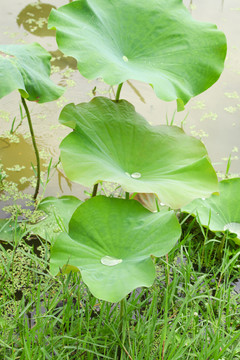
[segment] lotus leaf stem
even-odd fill
[[[117,103],[119,100],[121,91],[123,84],[124,83],[120,83],[118,86],[115,99]]]
[[[92,197],[95,197],[97,194],[98,187],[98,183],[94,185],[92,193]]]
[[[37,182],[34,195],[33,194],[33,198],[35,201],[39,192],[40,182],[40,158],[39,153],[36,142],[34,133],[31,119],[29,110],[25,100],[21,95],[21,100],[26,113],[27,119],[32,141],[33,146],[35,153],[37,165]]]

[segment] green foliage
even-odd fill
[[[151,286],[155,276],[155,271],[151,255],[159,257],[168,253],[174,245],[180,236],[181,232],[180,226],[174,213],[169,211],[164,211],[156,213],[151,213],[136,201],[97,196],[80,205],[74,213],[69,224],[69,233],[58,236],[51,250],[51,271],[56,274],[64,264],[69,264],[79,268],[84,282],[88,285],[91,292],[98,298],[113,302],[119,301],[134,289],[140,286]]]
[[[77,58],[79,71],[87,78],[92,79],[100,77],[108,84],[115,85],[130,79],[140,80],[152,85],[158,97],[166,101],[178,100],[179,110],[193,97],[209,88],[219,77],[223,69],[224,60],[226,55],[226,40],[224,34],[218,30],[214,25],[193,20],[181,0],[139,0],[134,2],[127,0],[120,1],[116,0],[107,1],[103,0],[78,0],[57,9],[53,9],[49,18],[49,28],[56,28],[56,36],[59,48],[63,53]]]
[[[8,242],[9,243],[14,240],[18,242],[20,241],[24,233],[24,229],[15,221],[8,219],[0,219],[0,241]]]
[[[161,99],[168,101],[177,100],[179,110],[192,97],[209,88],[220,77],[226,53],[226,38],[214,25],[194,21],[180,0],[121,1],[113,0],[78,0],[51,12],[49,27],[56,27],[58,45],[66,54],[77,57],[80,72],[89,79],[101,77],[111,85],[119,84],[115,101],[98,97],[87,104],[67,105],[61,113],[60,122],[74,130],[61,143],[61,158],[67,177],[86,186],[95,186],[92,198],[84,202],[70,196],[57,199],[50,197],[41,201],[38,208],[45,218],[27,225],[27,231],[35,234],[32,250],[17,221],[3,220],[0,225],[0,357],[4,359],[110,359],[162,359],[166,360],[189,359],[221,359],[235,360],[240,358],[239,337],[239,296],[234,293],[233,284],[239,276],[239,250],[229,246],[229,238],[205,229],[201,224],[215,230],[237,231],[239,200],[231,195],[239,192],[239,180],[220,182],[220,194],[201,201],[208,205],[206,210],[199,199],[183,209],[198,216],[199,226],[189,217],[182,221],[182,230],[174,211],[156,202],[156,209],[151,205],[156,193],[162,203],[176,209],[199,197],[207,197],[218,190],[217,178],[203,144],[174,126],[150,126],[127,101],[119,100],[123,80],[134,79],[149,83]],[[49,54],[37,44],[27,45],[8,45],[0,47],[1,97],[16,89],[20,91],[33,141],[35,142],[30,116],[24,99],[41,102],[55,100],[63,91],[50,82]],[[98,181],[109,181],[120,184],[126,192],[126,200],[96,195]],[[143,202],[145,192],[153,213],[134,200],[128,200],[129,192],[140,193],[138,200]],[[217,230],[210,222],[214,211],[221,213],[220,218],[225,221],[222,230],[217,219]],[[220,258],[216,244],[220,244],[222,253]],[[40,162],[38,161],[38,182],[40,182]],[[121,301],[120,306],[105,302]],[[33,218],[38,218],[40,212],[35,210]],[[49,241],[51,241],[51,259],[49,259]]]
[[[224,180],[219,183],[219,194],[213,194],[210,198],[206,199],[197,199],[189,204],[182,208],[182,211],[190,213],[195,215],[202,225],[207,226],[210,230],[215,231],[227,231],[236,235],[233,239],[236,243],[240,245],[240,178],[231,178],[233,179]]]
[[[30,101],[34,101],[41,103],[52,101],[58,99],[63,93],[64,89],[55,85],[49,78],[51,70],[50,61],[51,55],[37,43],[25,45],[0,45],[0,80],[1,84],[0,91],[0,98],[1,98],[15,90],[19,90],[21,96],[21,100],[25,111],[31,136],[33,146],[35,153],[37,165],[37,171],[33,167],[37,180],[35,191],[33,198],[36,199],[38,194],[41,180],[40,177],[40,158],[36,142],[30,114],[25,98],[26,98]],[[13,133],[14,119],[10,133]],[[23,120],[22,112],[22,108],[20,108],[21,113],[21,117]]]
[[[210,262],[207,269],[198,267],[198,255],[208,251],[202,240],[201,232],[198,228],[184,222],[181,242],[169,253],[168,258],[160,258],[156,265],[157,276],[151,289],[139,288],[131,293],[124,304],[125,308],[123,334],[118,333],[121,323],[119,306],[95,299],[85,286],[78,273],[53,278],[48,271],[49,250],[45,243],[40,244],[41,259],[32,251],[31,246],[23,243],[19,246],[7,251],[1,248],[0,288],[0,358],[8,360],[17,359],[24,360],[30,358],[34,360],[45,359],[65,360],[82,358],[88,360],[107,359],[119,360],[118,348],[122,349],[122,359],[154,360],[163,358],[169,360],[223,359],[238,360],[240,356],[239,296],[233,286],[239,274],[239,254],[230,255],[227,244],[222,260]],[[212,259],[216,250],[213,245]],[[36,245],[36,238],[32,241]],[[2,268],[5,269],[4,277]]]
[[[39,204],[38,207],[38,211],[42,211],[43,213],[42,219],[38,220],[36,224],[32,225],[28,225],[28,230],[32,233],[41,237],[42,238],[52,242],[59,232],[68,230],[68,224],[73,213],[76,209],[82,202],[74,196],[63,196],[59,198],[51,197],[44,198]]]
[[[60,146],[61,152],[61,159],[66,175],[72,180],[87,186],[91,186],[100,181],[109,181],[119,183],[126,192],[155,193],[162,202],[176,209],[198,197],[208,196],[213,192],[218,190],[217,177],[213,168],[209,161],[205,147],[200,141],[185,134],[183,130],[175,126],[151,126],[142,116],[137,113],[132,105],[124,100],[115,102],[103,97],[96,97],[89,103],[83,103],[78,105],[70,104],[63,109],[60,115],[60,122],[75,130],[62,141]]]
[[[0,80],[1,84],[0,91],[0,98],[10,93],[15,90],[19,90],[22,96],[31,101],[42,103],[58,99],[63,93],[63,88],[56,86],[50,79],[50,61],[51,55],[37,43],[25,45],[0,45]]]

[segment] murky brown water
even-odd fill
[[[175,124],[179,125],[189,112],[184,128],[187,133],[200,137],[206,146],[216,170],[224,173],[230,153],[232,158],[231,173],[240,175],[240,161],[239,156],[240,144],[240,0],[186,0],[185,3],[192,13],[193,17],[199,20],[216,23],[221,30],[225,32],[228,42],[228,55],[224,72],[218,82],[207,91],[191,100],[184,111],[175,115]],[[90,100],[92,96],[92,89],[96,86],[98,95],[106,95],[110,87],[99,81],[89,81],[83,78],[76,69],[76,62],[72,59],[62,57],[57,47],[53,31],[47,29],[47,17],[52,7],[58,7],[66,4],[68,0],[46,0],[35,4],[27,0],[1,0],[1,11],[0,34],[1,43],[23,43],[38,42],[54,56],[52,63],[53,67],[53,79],[56,83],[66,86],[67,90],[62,98],[55,102],[41,105],[33,103],[28,103],[32,116],[38,144],[41,150],[43,171],[47,166],[51,157],[53,157],[53,164],[57,162],[59,155],[58,147],[61,140],[69,131],[58,124],[58,116],[63,106],[71,101],[77,103]],[[16,115],[19,121],[19,107],[20,97],[16,91],[0,100],[0,158],[10,179],[20,183],[20,189],[27,189],[28,183],[21,183],[21,177],[32,177],[31,162],[35,162],[27,125],[25,121],[18,130],[19,136],[18,143],[12,142],[4,138],[4,133],[9,130],[13,119]],[[166,113],[170,119],[176,107],[174,103],[165,103],[158,99],[150,86],[146,84],[134,81],[134,82],[124,84],[121,96],[127,99],[135,105],[137,111],[143,115],[150,123],[155,124],[166,123]],[[52,195],[73,194],[82,197],[84,189],[80,186],[69,182],[64,176],[61,170],[55,170],[44,195]],[[16,165],[25,168],[20,171],[13,171]]]

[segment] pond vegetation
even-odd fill
[[[182,127],[173,126],[174,118],[165,125],[154,126],[138,113],[129,101],[121,99],[122,89],[128,81],[136,80],[149,84],[153,95],[165,101],[176,101],[178,111],[182,111],[190,99],[211,87],[219,78],[223,70],[227,50],[226,37],[215,25],[194,20],[181,0],[120,1],[92,0],[76,0],[58,8],[48,6],[50,13],[47,30],[45,21],[41,22],[45,32],[52,31],[62,54],[75,58],[79,72],[89,80],[100,78],[110,86],[108,93],[96,97],[96,88],[92,89],[93,100],[75,105],[71,103],[64,105],[58,122],[70,131],[59,144],[61,154],[58,163],[47,162],[44,177],[41,171],[41,158],[29,109],[30,102],[45,103],[58,100],[65,90],[50,80],[50,55],[39,43],[0,45],[0,98],[17,90],[20,95],[20,125],[12,124],[9,137],[15,136],[22,122],[27,122],[36,159],[32,165],[32,183],[34,190],[32,195],[20,192],[15,183],[10,181],[2,165],[0,169],[0,192],[2,201],[8,201],[11,217],[0,219],[0,346],[0,358],[5,359],[185,359],[240,359],[240,301],[239,290],[240,200],[240,178],[229,178],[231,162],[229,158],[224,181],[220,182],[203,143],[198,139],[186,134]],[[69,184],[76,182],[87,188],[84,199],[69,195],[58,197],[44,195],[53,174],[57,170]],[[19,206],[17,202],[25,200],[25,206]],[[45,8],[39,3],[40,13]],[[23,168],[13,168],[21,172]]]

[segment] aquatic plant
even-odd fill
[[[121,301],[132,290],[141,286],[151,286],[155,278],[155,268],[150,255],[159,257],[168,253],[172,248],[181,235],[181,228],[173,211],[163,211],[155,213],[150,212],[134,200],[128,200],[98,196],[88,200],[78,207],[73,214],[69,223],[69,231],[60,233],[51,250],[51,272],[56,275],[63,264],[68,264],[80,269],[83,280],[88,286],[93,295],[101,299],[113,302]]]
[[[64,196],[57,198],[51,196],[45,198],[38,203],[37,211],[41,213],[40,218],[33,224],[28,224],[27,228],[29,232],[42,238],[50,242],[53,242],[55,238],[60,232],[64,231],[68,231],[68,225],[73,213],[82,202],[82,201],[77,198],[73,196]]]
[[[180,0],[155,0],[134,2],[127,0],[78,0],[51,12],[48,27],[56,27],[59,48],[66,54],[77,58],[79,71],[89,79],[101,77],[110,85],[118,85],[115,102],[99,96],[88,103],[67,105],[62,111],[59,121],[73,130],[61,143],[61,158],[65,172],[70,179],[86,186],[93,186],[92,198],[84,202],[72,197],[56,198],[45,198],[38,207],[46,214],[41,222],[28,226],[28,230],[51,242],[50,269],[54,275],[80,271],[84,281],[94,296],[110,302],[120,302],[119,328],[123,335],[124,297],[139,286],[150,287],[156,277],[154,259],[168,254],[180,238],[181,228],[174,210],[199,197],[207,197],[218,190],[218,181],[203,143],[185,134],[183,130],[174,126],[150,126],[144,118],[138,114],[130,103],[120,99],[123,82],[129,79],[144,81],[152,86],[157,96],[166,101],[177,100],[178,111],[194,96],[209,88],[221,74],[226,53],[226,38],[214,25],[197,22],[192,19]],[[187,280],[177,282],[173,276],[172,293],[169,278],[169,269],[166,265],[166,292],[161,307],[155,306],[155,298],[150,294],[150,302],[156,314],[164,313],[164,325],[160,324],[161,340],[155,339],[162,352],[156,351],[154,357],[162,357],[179,328],[178,320],[189,304],[201,297],[201,308],[203,295],[196,296],[192,289],[203,285],[203,278],[194,277],[194,285],[188,283],[192,273],[191,263],[188,267]],[[153,213],[134,200],[129,200],[129,192],[154,194],[168,207],[160,207]],[[109,181],[120,184],[126,194],[126,199],[109,198],[97,195],[98,182]],[[181,309],[174,308],[172,317],[168,316],[168,306],[186,284]],[[182,326],[177,344],[169,356],[183,347]],[[187,318],[199,328],[199,321],[185,313]],[[62,320],[58,322],[63,329],[60,338],[64,337],[64,328],[69,327]],[[172,335],[165,344],[167,330],[171,321],[170,331]],[[208,336],[207,321],[202,333]],[[218,341],[213,354],[219,355]],[[227,315],[223,328],[230,323]],[[69,299],[69,288],[67,284],[65,291]],[[84,308],[78,298],[77,302],[80,309]],[[109,308],[109,313],[118,307]],[[182,272],[175,269],[177,275]]]
[[[78,64],[78,68],[82,75],[89,79],[100,77],[109,85],[118,85],[115,101],[101,97],[95,98],[89,103],[67,105],[62,111],[59,121],[74,130],[60,144],[62,164],[67,175],[70,179],[86,186],[94,186],[92,196],[96,196],[98,182],[109,181],[120,184],[126,193],[126,200],[108,199],[97,196],[82,204],[75,210],[69,223],[69,230],[62,233],[55,239],[51,254],[51,269],[56,274],[59,268],[63,271],[70,265],[80,269],[84,280],[95,296],[110,301],[119,301],[129,292],[139,285],[150,286],[153,280],[153,265],[150,255],[161,256],[170,251],[179,236],[177,221],[172,212],[162,208],[159,213],[153,214],[134,201],[129,201],[129,192],[138,193],[155,193],[161,201],[175,210],[197,197],[207,197],[218,190],[217,178],[204,146],[200,141],[188,136],[180,129],[174,126],[150,126],[126,100],[119,100],[123,82],[130,79],[140,80],[150,84],[158,97],[166,101],[177,100],[178,110],[182,110],[190,98],[206,90],[218,79],[223,69],[226,52],[226,38],[214,25],[193,20],[181,0],[159,1],[155,0],[134,2],[127,0],[120,1],[114,0],[79,0],[51,11],[49,19],[49,28],[56,30],[56,37],[59,48],[64,54],[76,57]],[[152,279],[144,277],[145,271],[143,266],[141,275],[136,269],[138,262],[147,262]],[[161,235],[155,227],[168,233],[168,245],[166,249],[163,245]],[[171,218],[175,225],[166,226],[165,218]],[[129,282],[126,277],[124,263],[128,272]],[[133,264],[128,266],[130,257]],[[171,233],[175,227],[177,233]]]
[[[194,96],[204,91],[217,81],[223,69],[226,52],[226,40],[224,34],[217,29],[215,25],[198,22],[192,19],[181,0],[155,0],[134,2],[127,0],[120,1],[114,0],[78,0],[51,12],[49,20],[49,28],[56,28],[56,36],[59,48],[66,54],[76,57],[81,74],[90,79],[99,77],[112,86],[117,85],[115,101],[100,97],[94,98],[90,103],[69,104],[62,110],[59,121],[73,130],[60,144],[62,165],[69,179],[93,188],[92,197],[83,203],[74,197],[43,199],[38,208],[45,213],[41,222],[27,226],[27,230],[51,242],[50,269],[54,275],[68,272],[80,271],[83,280],[95,297],[112,302],[120,302],[120,332],[123,333],[124,297],[139,286],[151,287],[155,277],[155,258],[167,255],[181,236],[181,228],[174,210],[179,208],[200,197],[208,197],[218,190],[218,180],[203,144],[198,140],[185,134],[183,130],[175,126],[151,126],[134,108],[129,102],[120,99],[123,82],[130,79],[143,81],[150,84],[159,98],[166,101],[176,100],[179,111]],[[1,54],[0,61],[3,86],[0,92],[1,97],[18,88],[26,113],[40,171],[40,164],[29,112],[25,100],[44,102],[58,98],[63,90],[50,82],[50,55],[37,44],[0,47]],[[129,200],[130,192],[155,194],[160,202],[168,205],[153,213],[134,200]],[[109,198],[97,195],[98,182],[107,181],[119,184],[125,192],[126,199]],[[34,196],[36,199],[40,178],[38,174],[38,182]]]
[[[226,39],[224,34],[218,30],[215,25],[194,20],[186,9],[181,0],[151,0],[147,1],[141,0],[133,2],[128,0],[119,1],[93,0],[79,0],[51,11],[49,19],[49,28],[56,28],[56,37],[59,49],[65,54],[75,57],[78,62],[78,68],[82,75],[89,79],[103,78],[106,83],[112,85],[120,84],[129,79],[139,80],[151,84],[157,96],[166,101],[177,100],[179,109],[183,107],[192,97],[206,90],[218,79],[223,69],[224,60],[226,55]]]
[[[60,123],[75,129],[62,142],[60,146],[62,163],[66,174],[70,179],[86,186],[91,187],[99,181],[108,181],[120,184],[126,192],[155,193],[162,202],[172,208],[177,209],[188,203],[193,199],[202,196],[208,196],[218,189],[216,174],[208,158],[207,152],[203,144],[198,140],[185,134],[183,130],[175,126],[152,126],[141,116],[137,113],[131,104],[124,100],[116,102],[103,97],[96,97],[90,102],[77,105],[71,104],[64,107],[59,118]]]
[[[224,232],[228,232],[236,235],[235,237],[231,237],[236,243],[240,245],[240,178],[231,178],[233,179],[222,180],[219,184],[219,194],[213,194],[208,198],[203,198],[197,199],[183,207],[181,211],[193,214],[200,223],[215,232],[219,231]]]
[[[13,91],[18,90],[20,94],[22,103],[25,111],[36,157],[37,167],[37,182],[34,195],[35,200],[39,192],[40,180],[40,158],[36,142],[30,113],[25,99],[41,103],[52,101],[58,99],[63,94],[64,89],[54,84],[50,79],[50,61],[51,55],[37,43],[22,45],[0,45],[0,78],[1,82],[0,91],[0,99]]]

